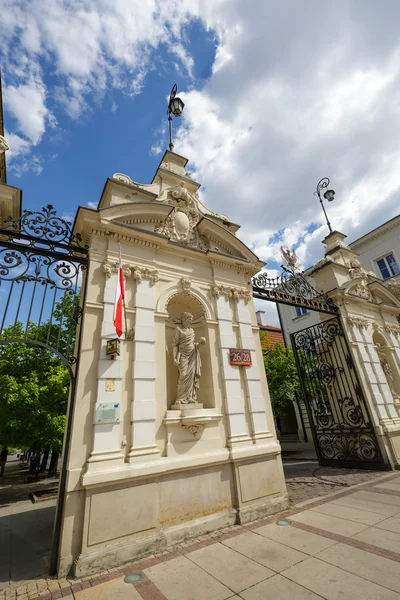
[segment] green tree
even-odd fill
[[[40,452],[44,448],[51,448],[56,452],[61,451],[70,382],[69,371],[61,359],[50,350],[34,343],[38,341],[58,348],[60,353],[65,356],[69,347],[72,354],[74,345],[79,297],[64,296],[56,305],[52,319],[39,326],[30,322],[25,333],[25,327],[21,322],[2,330],[1,339],[26,339],[26,342],[15,342],[0,345],[0,443]]]
[[[295,359],[291,348],[285,348],[279,343],[264,352],[264,363],[274,416],[281,418],[286,416],[288,412],[288,408],[292,402],[297,400],[300,396],[300,384]],[[266,332],[261,333],[266,334]]]

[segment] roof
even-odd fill
[[[261,337],[261,346],[263,351],[272,349],[278,342],[283,346],[285,346],[284,338],[281,329],[270,325],[259,325],[260,333],[265,331],[267,335]]]

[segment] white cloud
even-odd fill
[[[4,99],[5,107],[15,118],[18,124],[18,131],[27,138],[33,145],[37,145],[41,140],[46,128],[46,121],[49,113],[45,103],[46,92],[42,81],[38,78],[31,77],[28,82],[17,86],[11,85],[6,86],[4,90]],[[54,126],[54,116],[48,121]]]
[[[400,19],[400,4],[394,0],[387,0],[384,10],[373,0],[363,0],[363,10],[347,0],[335,3],[250,0],[244,4],[241,0],[99,0],[82,3],[77,0],[19,0],[3,0],[0,41],[5,57],[8,103],[16,119],[13,156],[27,156],[29,144],[39,144],[48,127],[56,126],[56,108],[62,104],[72,118],[78,118],[84,110],[90,110],[112,87],[132,96],[145,90],[147,72],[155,68],[154,56],[158,48],[168,49],[163,57],[193,76],[197,58],[187,37],[188,26],[198,20],[215,36],[216,53],[209,80],[199,90],[194,78],[189,91],[181,94],[185,108],[175,140],[175,150],[187,156],[203,188],[202,199],[211,209],[226,213],[243,227],[239,234],[264,260],[280,262],[280,244],[295,247],[304,266],[322,256],[321,240],[327,231],[318,199],[312,194],[319,179],[327,174],[336,193],[335,202],[326,206],[333,226],[353,238],[397,213],[400,188],[400,154],[397,147],[400,134],[400,46],[397,24]],[[156,157],[166,145],[166,131],[158,131],[150,152]],[[42,75],[44,65],[51,73],[53,88],[45,89]]]
[[[93,202],[91,201],[87,203],[87,206],[92,209],[97,209],[98,204],[97,202]]]

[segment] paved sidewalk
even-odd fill
[[[236,598],[244,600],[257,600],[271,597],[275,600],[317,600],[323,598],[327,600],[400,600],[400,473],[391,473],[368,482],[295,507],[289,511],[243,526],[237,526],[181,544],[162,553],[98,575],[74,581],[41,580],[19,588],[0,592],[0,600],[35,600],[54,600],[68,596],[77,600],[224,600]],[[142,579],[132,584],[124,581],[125,577],[136,573]],[[276,524],[280,518],[290,521],[287,525]]]

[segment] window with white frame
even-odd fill
[[[400,270],[393,253],[391,253],[375,261],[377,264],[383,279],[387,279],[393,276],[400,274]]]
[[[299,317],[308,313],[308,310],[306,308],[302,307],[295,307],[296,315],[296,317]]]

